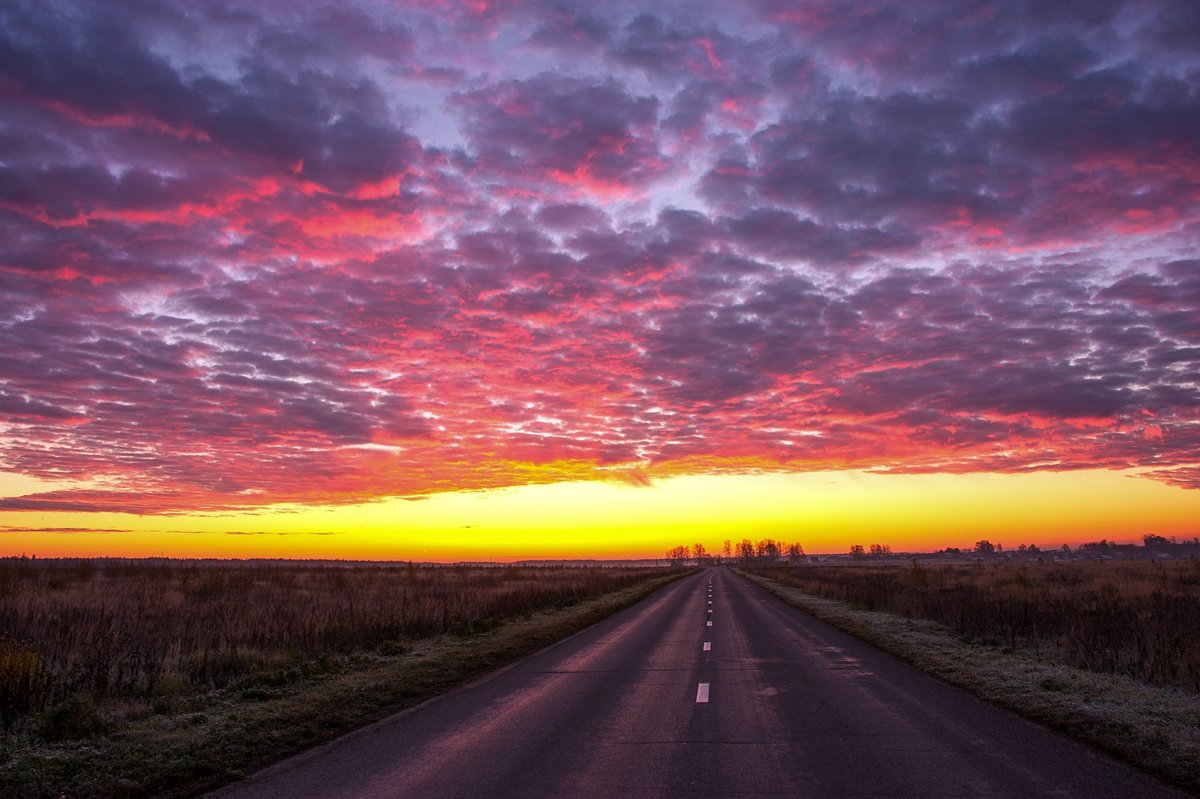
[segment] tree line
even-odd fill
[[[766,538],[755,541],[744,537],[740,542],[735,542],[730,539],[725,539],[719,552],[710,553],[703,543],[696,543],[691,546],[680,545],[666,551],[666,556],[674,565],[736,562],[743,564],[784,561],[796,563],[807,561],[807,556],[802,545],[798,543]]]
[[[666,551],[665,556],[673,565],[721,563],[757,564],[772,563],[802,563],[811,560],[801,544],[766,538],[755,541],[744,537],[740,542],[725,539],[719,552],[709,552],[703,543],[676,546]],[[1036,556],[1044,554],[1105,553],[1132,555],[1136,552],[1179,556],[1200,554],[1200,537],[1179,540],[1154,534],[1145,534],[1142,547],[1103,540],[1080,544],[1073,550],[1069,544],[1063,544],[1061,549],[1045,551],[1034,544],[1028,545],[1022,544],[1013,551],[1019,556]],[[970,554],[987,557],[1005,556],[1005,546],[982,538],[969,548],[949,547],[934,551],[934,555],[959,555]],[[868,546],[854,544],[850,546],[848,554],[854,560],[891,558],[894,554],[888,544],[873,543]],[[811,556],[812,562],[817,562],[818,556]]]

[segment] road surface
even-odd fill
[[[367,799],[601,797],[1075,797],[1082,799],[1183,797],[1181,793],[1085,747],[944,684],[800,612],[725,569],[713,568],[668,585],[637,605],[502,672],[287,761],[212,795],[221,799]]]

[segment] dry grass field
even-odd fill
[[[558,641],[637,601],[691,570],[623,567],[350,565],[293,562],[55,561],[0,559],[0,799],[190,797],[248,774],[294,752],[331,739]]]
[[[1200,692],[1200,559],[1155,561],[1052,563],[983,562],[957,565],[894,564],[812,565],[796,568],[753,568],[755,572],[813,595],[840,601],[861,609],[939,622],[966,641],[1048,658],[1075,668],[1127,676],[1148,684]]]
[[[40,561],[10,558],[0,560],[0,721],[6,731],[33,726],[44,739],[77,738],[103,726],[106,719],[168,712],[192,695],[233,686],[250,698],[271,693],[272,688],[337,667],[345,657],[363,653],[400,654],[415,641],[445,634],[464,636],[490,629],[508,619],[559,608],[647,580],[647,569],[622,568],[488,567],[389,565],[314,565],[301,562]]]
[[[778,596],[809,613],[972,693],[1079,738],[1200,795],[1200,561],[1182,559],[1154,562],[1010,563],[999,561],[952,565],[881,563],[742,567],[742,571]]]

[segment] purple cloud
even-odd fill
[[[708,471],[848,465],[895,470],[1144,467],[1169,483],[1195,487],[1200,361],[1200,99],[1194,78],[1200,62],[1185,45],[1198,17],[1183,3],[1059,5],[834,2],[803,8],[772,2],[655,11],[571,3],[246,8],[217,3],[9,4],[0,14],[0,336],[0,469],[51,480],[103,479],[106,486],[3,499],[6,510],[181,512],[288,502],[334,502],[612,475],[612,468]]]

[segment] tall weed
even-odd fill
[[[0,722],[7,728],[42,711],[71,702],[137,701],[165,709],[176,696],[250,682],[290,679],[335,667],[336,659],[360,653],[397,653],[416,640],[443,634],[469,635],[490,629],[503,620],[561,607],[638,583],[649,576],[647,569],[586,567],[446,567],[410,564],[336,565],[296,562],[62,561],[7,558],[0,563]]]

